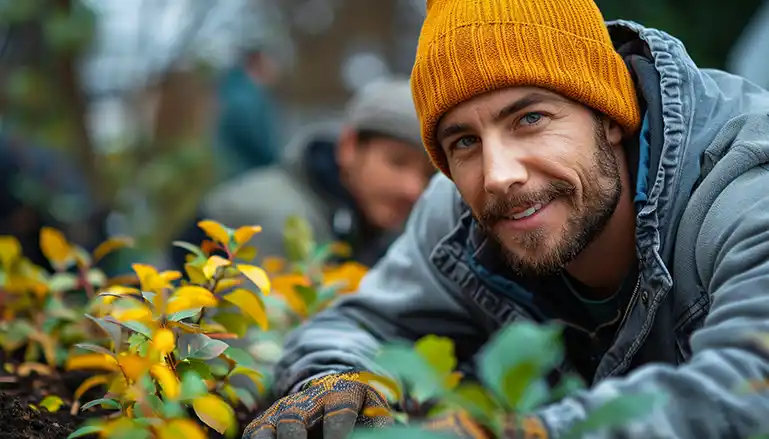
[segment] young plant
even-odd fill
[[[5,369],[24,377],[33,370],[40,374],[47,375],[55,374],[55,369],[63,363],[69,347],[78,342],[93,337],[91,327],[81,318],[86,299],[95,296],[96,290],[108,283],[106,275],[94,265],[113,250],[132,245],[131,239],[120,237],[111,239],[101,244],[90,254],[80,247],[69,242],[60,231],[47,227],[42,227],[40,236],[41,250],[53,268],[52,274],[23,256],[21,247],[17,239],[11,236],[0,236],[0,343],[7,359],[24,348],[23,363],[18,365],[7,364]]]
[[[401,438],[421,431],[418,426],[408,426],[410,419],[436,416],[447,411],[464,410],[496,437],[503,437],[504,420],[512,413],[524,415],[532,412],[546,404],[557,401],[583,388],[582,380],[567,374],[556,387],[551,387],[547,380],[548,374],[562,362],[564,354],[558,326],[523,322],[508,326],[497,334],[482,351],[478,362],[479,382],[462,382],[462,375],[455,371],[456,361],[453,342],[449,339],[433,336],[424,337],[411,346],[403,344],[388,344],[383,347],[375,359],[381,370],[361,375],[361,380],[380,390],[394,406],[407,411],[389,413],[402,425],[392,431],[357,431],[353,437],[367,439],[396,437]],[[645,414],[665,399],[660,395],[622,395],[592,412],[589,418],[574,427],[566,437],[577,438],[596,430],[621,425]]]
[[[284,231],[284,241],[288,258],[284,260],[276,258],[268,258],[265,263],[272,275],[273,289],[283,300],[292,316],[291,326],[296,326],[311,316],[324,309],[340,295],[355,292],[361,280],[369,269],[358,263],[350,261],[338,262],[349,256],[349,247],[340,242],[317,244],[310,226],[303,218],[294,216],[288,219]]]
[[[166,437],[173,432],[193,437],[204,437],[204,431],[187,417],[187,408],[191,409],[202,423],[222,434],[232,435],[237,433],[233,405],[242,404],[253,412],[262,383],[255,361],[248,353],[223,341],[240,338],[242,328],[255,324],[266,331],[267,321],[261,296],[270,292],[270,281],[261,267],[237,262],[248,251],[243,245],[260,228],[246,227],[232,230],[212,221],[202,221],[200,225],[212,240],[208,250],[186,243],[178,243],[194,255],[185,267],[189,279],[182,279],[182,274],[175,271],[158,272],[154,267],[142,264],[132,265],[141,285],[139,289],[123,286],[113,286],[98,294],[98,315],[86,316],[112,336],[111,350],[98,345],[78,344],[77,348],[90,352],[69,357],[67,369],[94,369],[106,372],[89,378],[76,391],[76,400],[96,385],[107,385],[108,389],[104,397],[85,404],[83,409],[97,405],[116,410],[116,417],[87,424],[69,437],[74,437],[98,431],[105,438],[117,431],[132,431],[133,437]],[[212,246],[224,252],[226,257],[210,254]],[[246,379],[258,392],[253,392],[241,385]]]

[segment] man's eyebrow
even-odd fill
[[[564,98],[554,94],[537,92],[533,92],[526,95],[500,110],[494,118],[493,117],[494,122],[498,122],[503,119],[511,115],[519,112],[532,105],[540,103],[551,102],[567,102]]]
[[[497,122],[511,115],[519,112],[532,105],[545,102],[566,102],[566,99],[554,94],[538,92],[531,92],[512,103],[502,109],[494,116],[493,120]],[[444,139],[456,135],[471,131],[471,128],[465,124],[450,124],[438,132],[436,137],[438,144]]]

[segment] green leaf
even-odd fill
[[[204,395],[208,393],[208,389],[202,378],[194,371],[189,371],[182,376],[181,383],[180,400],[189,400]]]
[[[228,332],[238,335],[238,337],[244,337],[248,331],[249,325],[249,321],[242,313],[226,312],[218,312],[212,319],[226,328]]]
[[[244,350],[239,348],[229,347],[222,353],[228,358],[235,362],[238,365],[255,370],[259,368],[257,361],[251,354]]]
[[[201,248],[193,244],[181,241],[173,241],[171,245],[182,248],[188,251],[196,256],[196,257],[204,260],[207,259]]]
[[[255,411],[258,406],[256,399],[247,389],[240,387],[232,387],[233,390],[238,397],[241,403],[247,408],[251,411]]]
[[[440,375],[447,375],[455,370],[457,363],[454,344],[452,340],[448,338],[429,335],[418,340],[415,344],[414,348],[431,367]]]
[[[122,428],[115,432],[110,435],[110,439],[149,439],[151,436],[149,429],[145,426],[138,423],[134,420],[133,425]]]
[[[113,346],[116,347],[120,345],[121,337],[122,335],[121,331],[120,326],[115,323],[109,322],[102,318],[97,318],[88,314],[85,314],[85,317],[89,319],[95,323],[108,335],[109,335],[113,343]]]
[[[114,357],[114,353],[108,350],[103,347],[97,345],[86,343],[79,343],[74,345],[74,347],[85,350],[93,352],[105,354]]]
[[[574,393],[585,388],[586,386],[583,379],[577,375],[569,374],[562,377],[562,378],[550,393],[550,401],[555,402],[570,396]]]
[[[213,339],[203,334],[186,334],[185,338],[179,337],[181,356],[182,360],[188,358],[192,359],[209,360],[217,357],[225,351],[230,346],[222,341]]]
[[[285,250],[289,261],[294,263],[301,262],[307,262],[315,246],[315,243],[312,229],[310,225],[306,220],[299,216],[294,215],[287,218],[283,232]]]
[[[163,413],[166,419],[170,419],[184,417],[186,414],[184,407],[176,400],[165,400],[163,407]]]
[[[52,275],[48,283],[48,287],[55,292],[62,292],[71,291],[76,289],[78,282],[78,278],[76,275],[69,273],[56,273]]]
[[[121,404],[117,400],[109,398],[101,398],[85,403],[81,408],[81,412],[95,406],[100,405],[104,408],[121,409]]]
[[[590,412],[587,418],[573,427],[566,435],[563,439],[576,439],[582,437],[586,434],[597,430],[609,428],[614,428],[640,418],[650,413],[658,406],[666,402],[666,395],[660,393],[656,394],[647,393],[649,394],[637,394],[620,396],[611,400]]]
[[[317,298],[317,292],[315,288],[311,286],[299,285],[294,285],[294,290],[301,298],[306,305],[310,307],[314,304]]]
[[[190,359],[186,359],[179,362],[177,366],[177,375],[182,376],[186,373],[192,371],[196,373],[200,378],[207,380],[213,378],[208,364],[201,360]]]
[[[560,340],[560,327],[556,325],[540,325],[527,321],[512,324],[502,329],[482,350],[479,363],[479,376],[486,386],[505,399],[511,409],[516,410],[521,398],[530,385],[559,365],[563,357],[563,350]]]
[[[415,426],[392,426],[394,427],[371,429],[367,428],[355,429],[349,437],[351,439],[439,439],[456,439],[456,436],[448,433],[440,433],[427,431]]]
[[[74,439],[85,436],[93,434],[99,433],[105,428],[101,425],[87,425],[77,429],[68,436],[67,439]]]
[[[159,415],[164,412],[164,406],[162,401],[159,397],[154,394],[146,394],[145,397],[148,404],[154,413]]]
[[[152,331],[147,326],[140,322],[130,321],[121,322],[117,320],[112,317],[106,317],[104,320],[108,322],[124,327],[130,330],[143,335],[148,338],[151,338]]]
[[[500,406],[491,394],[478,383],[470,382],[461,384],[447,396],[446,400],[464,409],[475,418],[483,421],[487,421],[491,420],[495,412],[500,410]]]
[[[177,322],[187,318],[191,318],[197,316],[201,312],[201,308],[197,308],[195,309],[190,309],[182,311],[177,312],[169,315],[167,320]]]
[[[422,402],[442,394],[444,390],[443,380],[436,375],[420,354],[404,345],[395,343],[384,346],[376,357],[375,361],[384,372],[404,382],[406,388],[418,402]]]

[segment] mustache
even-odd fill
[[[542,188],[514,194],[509,197],[502,199],[494,199],[488,202],[477,216],[478,221],[482,224],[489,225],[501,220],[508,219],[512,210],[522,206],[540,204],[544,204],[556,198],[564,196],[570,196],[575,190],[574,186],[565,182],[553,182]]]

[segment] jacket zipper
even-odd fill
[[[629,301],[622,320],[618,326],[618,330],[622,328],[626,322],[628,318],[631,309],[637,299],[639,287],[640,287],[641,275],[639,270],[639,273],[633,292]]]

